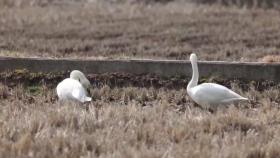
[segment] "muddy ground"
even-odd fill
[[[165,2],[161,1],[150,1],[154,3],[142,3],[146,1],[84,1],[45,1],[41,0],[33,1],[12,1],[1,0],[0,19],[0,55],[5,56],[33,57],[70,58],[133,58],[178,59],[183,60],[188,59],[190,53],[196,52],[201,60],[253,61],[258,61],[267,55],[278,55],[280,48],[280,37],[279,33],[280,23],[279,17],[280,13],[277,7],[258,7],[258,5],[252,5],[249,1],[244,4],[233,1],[235,5],[231,5],[225,2],[226,6],[217,4],[216,1],[212,1],[210,5],[205,5],[203,1],[196,3],[192,1],[182,1],[178,0]],[[262,2],[254,2],[257,4],[267,4]]]
[[[94,88],[99,88],[105,86],[112,88],[132,87],[149,88],[162,88],[178,90],[179,89],[186,88],[190,78],[185,76],[176,76],[164,77],[154,74],[141,74],[137,75],[128,73],[105,73],[103,74],[86,74],[86,76]],[[44,85],[49,87],[55,89],[56,85],[64,79],[69,77],[70,72],[50,73],[33,73],[24,69],[22,70],[9,71],[0,73],[0,82],[8,87],[13,88],[20,84],[24,86],[33,86]],[[199,84],[205,82],[211,82],[221,84],[229,88],[232,88],[232,85],[238,85],[238,87],[245,91],[251,90],[252,86],[255,90],[262,91],[267,90],[271,88],[276,88],[280,86],[279,83],[271,81],[263,80],[256,81],[250,80],[241,80],[235,79],[228,80],[221,78],[209,77],[211,78],[202,78],[199,80]]]

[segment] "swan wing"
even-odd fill
[[[60,100],[76,100],[80,102],[91,101],[91,98],[86,96],[86,92],[84,88],[81,84],[81,83],[76,80],[70,78],[66,78],[68,79],[65,79],[61,82],[58,85],[56,89],[57,90],[57,94]]]
[[[91,98],[86,96],[86,92],[83,87],[79,88],[74,88],[72,92],[72,96],[77,100],[78,100],[83,103],[84,102],[93,100]]]
[[[59,83],[56,88],[57,94],[60,100],[64,100],[71,99],[72,83],[75,83],[71,80],[73,79],[65,79]]]
[[[244,98],[239,95],[226,87],[223,86],[218,84],[212,83],[204,83],[202,84],[197,86],[192,89],[192,94],[194,98],[194,100],[196,100],[202,104],[211,104],[209,105],[216,104],[222,104],[231,102],[237,100],[242,100],[242,97],[245,101],[246,98]]]

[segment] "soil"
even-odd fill
[[[112,88],[132,87],[153,88],[162,88],[179,90],[183,87],[187,87],[190,78],[183,76],[176,76],[165,78],[166,77],[161,77],[155,74],[140,74],[138,75],[126,73],[106,73],[102,74],[88,74],[87,77],[91,83],[92,87],[99,87],[108,86]],[[11,72],[12,71],[0,73],[0,82],[11,88],[15,87],[19,84],[23,85],[24,87],[29,86],[43,85],[47,85],[48,87],[55,88],[57,84],[65,78],[68,78],[70,72],[52,73],[31,73],[26,70],[18,70]],[[262,81],[231,80],[227,80],[220,78],[204,78],[200,79],[199,83],[208,82],[212,82],[220,84],[232,89],[232,85],[238,85],[238,87],[245,91],[251,90],[252,86],[255,90],[262,91],[280,86],[275,82],[262,80]]]

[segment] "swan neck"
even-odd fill
[[[199,74],[198,70],[197,61],[195,60],[191,60],[192,70],[192,76],[191,80],[188,85],[187,89],[193,88],[193,87],[197,86],[198,82]]]

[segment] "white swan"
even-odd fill
[[[193,101],[200,105],[205,107],[210,106],[210,108],[216,108],[218,104],[219,105],[224,104],[230,104],[234,102],[243,100],[247,100],[249,99],[243,97],[229,89],[228,88],[218,84],[212,83],[205,83],[198,85],[197,86],[198,82],[199,75],[197,63],[197,58],[196,54],[192,53],[190,57],[190,59],[192,67],[193,72],[191,81],[188,83],[187,90],[188,95],[190,96]]]
[[[87,91],[90,87],[90,83],[83,73],[77,70],[75,70],[70,73],[70,78],[67,78],[62,81],[57,85],[56,89],[59,100],[73,100],[78,101],[83,103],[86,102],[91,101],[92,99],[91,97],[87,97],[88,93],[88,91]]]

